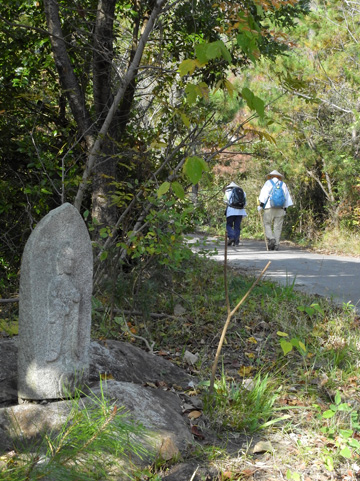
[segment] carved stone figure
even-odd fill
[[[24,250],[21,267],[20,280],[19,345],[18,372],[18,400],[58,399],[72,394],[77,387],[81,387],[87,382],[89,367],[89,353],[91,317],[92,271],[92,247],[87,229],[78,211],[70,204],[66,203],[51,212],[41,220],[30,236]]]
[[[49,362],[55,362],[61,354],[64,358],[65,364],[71,364],[78,361],[79,355],[78,337],[79,325],[79,312],[80,292],[74,284],[72,280],[74,261],[74,252],[69,246],[60,250],[57,260],[57,267],[58,271],[56,276],[50,284],[48,294],[48,316],[49,320],[48,329],[48,339],[46,360]]]

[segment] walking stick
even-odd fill
[[[268,245],[267,238],[265,232],[265,228],[263,220],[263,216],[262,214],[263,210],[262,208],[259,212],[261,222],[263,230],[264,239],[265,239],[266,248],[267,252],[269,250]]]

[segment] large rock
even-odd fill
[[[62,398],[65,394],[72,394],[76,388],[87,382],[89,371],[89,354],[91,319],[92,273],[93,266],[91,241],[86,226],[78,211],[68,202],[48,213],[40,222],[30,236],[25,247],[21,264],[19,310],[18,396],[22,399],[38,400]]]
[[[163,381],[172,385],[174,384],[186,389],[191,378],[186,372],[162,357],[150,354],[137,347],[127,343],[111,340],[91,343],[91,351],[90,380],[95,381],[99,380],[99,373],[106,375],[103,377],[111,377],[119,381],[141,383]]]
[[[185,389],[195,380],[184,371],[164,358],[150,354],[132,345],[117,341],[91,342],[90,357],[90,380],[88,392],[88,401],[94,396],[100,397],[102,393],[119,407],[123,406],[129,413],[130,417],[143,425],[147,429],[147,434],[143,441],[146,448],[155,456],[160,452],[163,445],[170,445],[181,453],[193,440],[187,417],[183,415],[182,400],[176,389]],[[63,425],[73,406],[71,401],[63,401],[17,404],[16,381],[16,364],[18,339],[14,338],[0,341],[0,391],[2,395],[2,402],[8,406],[0,409],[0,454],[13,449],[15,445],[32,444],[45,432],[55,432]],[[100,380],[105,377],[109,380]]]

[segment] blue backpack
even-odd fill
[[[282,188],[283,183],[282,181],[275,183],[271,178],[270,181],[271,182],[273,186],[271,192],[270,192],[268,200],[270,200],[270,206],[273,208],[283,208],[285,204],[286,201],[285,194]]]

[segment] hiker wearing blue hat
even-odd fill
[[[227,244],[238,246],[240,243],[240,233],[242,218],[247,215],[245,208],[246,204],[246,195],[242,188],[232,181],[230,184],[225,187],[224,201],[227,205],[225,213],[226,217]]]
[[[259,203],[258,209],[262,214],[262,219],[264,227],[267,250],[279,250],[280,239],[282,230],[285,213],[287,208],[293,205],[293,203],[287,186],[283,180],[284,176],[275,169],[266,176],[266,182],[262,188],[258,199]]]

